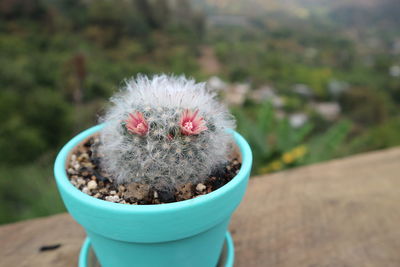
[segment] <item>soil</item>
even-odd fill
[[[139,183],[123,184],[117,185],[113,183],[113,178],[102,170],[100,163],[102,157],[97,153],[97,149],[100,143],[98,136],[94,135],[86,140],[73,151],[68,159],[67,170],[68,177],[73,185],[84,193],[99,199],[117,203],[138,205],[158,204],[176,202],[194,198],[214,191],[228,183],[239,171],[241,166],[240,160],[236,157],[231,160],[224,166],[213,173],[206,179],[204,183],[194,184],[185,184],[181,186],[174,191],[168,190],[169,191],[156,190],[148,185]]]

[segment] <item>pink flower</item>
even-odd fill
[[[143,136],[144,136],[148,133],[149,127],[147,122],[144,118],[142,113],[140,112],[135,112],[134,114],[130,113],[129,114],[129,118],[125,121],[126,123],[125,127],[126,127],[129,132],[133,134],[137,134]]]
[[[197,117],[199,110],[196,110],[194,113],[188,109],[184,110],[184,111],[180,120],[180,125],[181,133],[184,135],[196,135],[202,132],[203,131],[208,129],[205,124],[207,124],[206,123],[202,117]]]

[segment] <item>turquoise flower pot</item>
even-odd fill
[[[59,153],[56,159],[54,169],[56,182],[62,198],[67,209],[74,219],[84,227],[97,257],[103,267],[130,267],[134,266],[145,267],[175,266],[206,267],[212,267],[216,266],[224,241],[226,231],[232,214],[243,198],[247,185],[252,163],[252,153],[250,147],[243,137],[236,132],[232,131],[232,135],[240,149],[242,157],[242,166],[238,174],[227,184],[214,192],[192,199],[173,203],[153,205],[131,205],[109,202],[95,198],[83,193],[72,185],[68,179],[66,171],[66,160],[72,149],[88,137],[101,129],[104,125],[99,125],[86,130],[75,137],[66,144]]]

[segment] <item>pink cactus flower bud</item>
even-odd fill
[[[134,114],[130,113],[129,114],[129,118],[125,121],[126,123],[125,127],[126,127],[129,132],[133,134],[137,134],[143,136],[144,136],[148,133],[149,127],[147,122],[143,116],[144,115],[140,112],[135,112]]]
[[[184,135],[196,135],[208,129],[205,124],[207,124],[206,123],[202,117],[197,117],[199,110],[196,110],[193,114],[193,112],[187,109],[184,111],[180,120],[180,125],[181,133]]]

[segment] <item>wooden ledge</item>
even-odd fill
[[[369,153],[295,169],[270,175],[255,177],[251,179],[245,199],[232,219],[231,227],[236,249],[235,267],[267,266],[271,267],[324,266],[365,266],[388,267],[400,266],[400,147],[387,150]],[[79,250],[85,236],[83,229],[66,213],[54,216],[1,226],[0,231],[0,266],[31,267],[64,267],[77,266]],[[39,252],[41,247],[59,244],[60,248]]]

